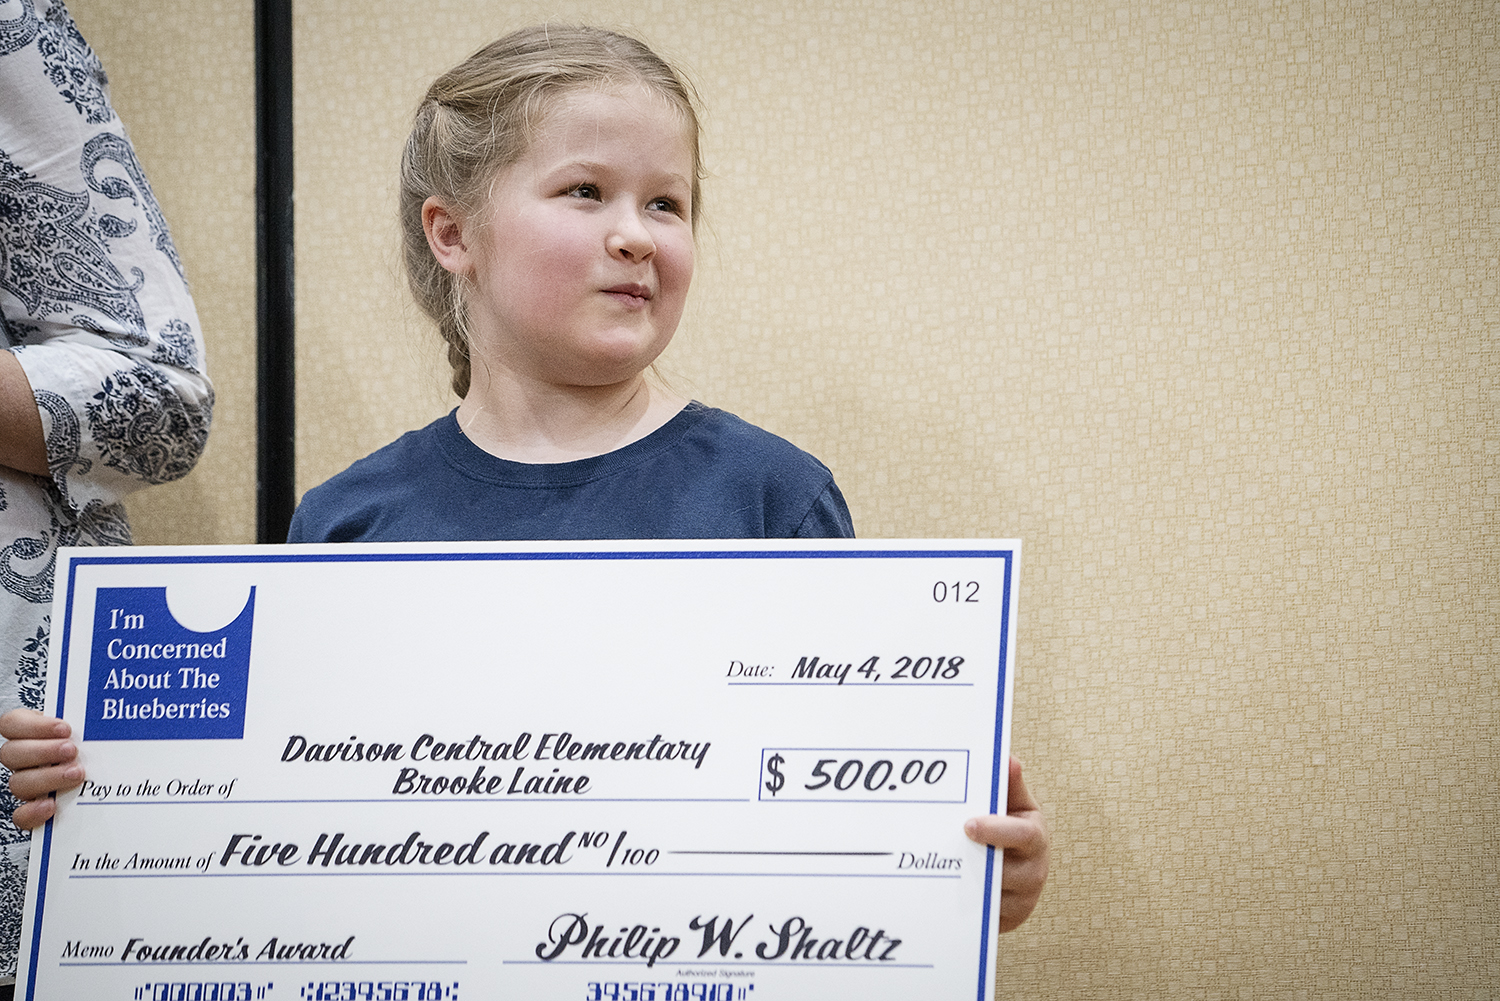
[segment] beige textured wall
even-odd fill
[[[1001,944],[1003,997],[1486,998],[1500,972],[1500,572],[1496,510],[1500,502],[1500,142],[1500,8],[1488,0],[1397,4],[1308,0],[799,3],[680,0],[551,4],[298,0],[299,471],[303,489],[451,405],[438,352],[398,287],[391,215],[396,156],[406,119],[427,79],[501,31],[550,16],[634,29],[690,70],[708,103],[708,224],[692,306],[666,367],[687,390],[794,439],[833,466],[865,536],[1018,536],[1025,540],[1015,745],[1055,825],[1055,876],[1037,916]],[[155,115],[165,149],[142,149],[201,296],[231,301],[254,275],[225,204],[191,195],[232,153],[180,121],[201,111],[181,81],[199,73],[217,89],[212,134],[237,129],[248,40],[221,24],[229,5],[151,1],[113,12],[93,15],[131,39],[118,54],[97,38],[136,139]],[[212,361],[222,400],[211,462],[184,488],[226,540],[241,538],[248,452],[244,315],[226,306]],[[159,50],[181,36],[192,70]],[[193,166],[172,166],[191,139]]]

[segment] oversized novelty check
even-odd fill
[[[943,999],[992,997],[1001,859],[962,834],[965,818],[1005,809],[1018,545],[1009,541],[828,543],[562,543],[69,550],[58,561],[48,708],[72,722],[89,779],[34,836],[18,998],[103,1001],[386,1001]]]

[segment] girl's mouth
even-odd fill
[[[643,304],[651,299],[652,295],[651,290],[647,286],[635,283],[626,283],[603,289],[604,292],[622,301],[632,304]]]

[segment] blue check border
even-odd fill
[[[517,561],[600,560],[889,559],[923,558],[1000,559],[1004,564],[1000,644],[997,668],[996,710],[989,813],[999,813],[1002,775],[1008,775],[1008,763],[1002,757],[1004,735],[1007,729],[1005,701],[1016,551],[1012,549],[933,549],[723,550],[582,551],[571,550],[510,552],[482,551],[391,552],[307,552],[171,555],[130,555],[123,553],[76,555],[69,561],[62,647],[54,706],[65,705],[76,576],[80,567],[106,565],[261,564],[352,562],[380,563],[419,562],[510,562]],[[992,846],[986,853],[985,888],[979,934],[977,1001],[991,998],[988,964],[992,912],[998,907],[995,882],[996,851]],[[49,819],[42,835],[42,855],[26,994],[27,1001],[34,1001],[53,827]]]

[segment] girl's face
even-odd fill
[[[491,186],[489,210],[464,227],[463,238],[476,291],[468,302],[476,379],[484,379],[484,365],[505,367],[515,377],[554,386],[608,386],[636,377],[666,348],[680,320],[693,271],[692,194],[693,158],[683,119],[664,99],[642,87],[609,91],[581,90],[559,97],[544,118],[526,155],[498,175]]]

